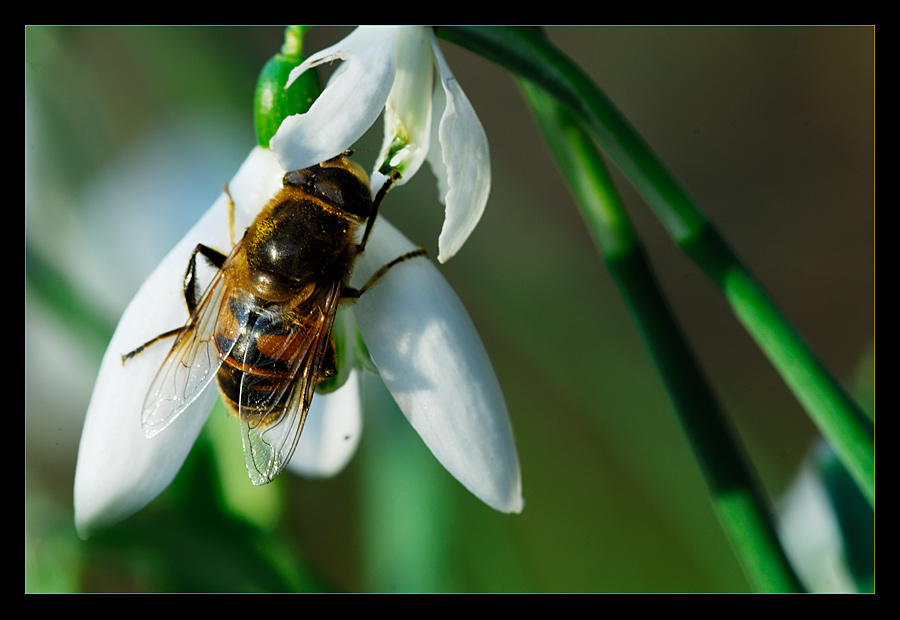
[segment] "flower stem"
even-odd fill
[[[718,516],[751,582],[763,592],[796,592],[803,589],[779,542],[768,505],[760,492],[752,471],[674,318],[656,282],[641,244],[633,230],[612,181],[593,142],[567,111],[530,83],[520,80],[520,86],[580,207],[589,228],[640,329],[709,486]]]
[[[285,40],[280,51],[283,56],[292,58],[297,60],[299,64],[303,59],[303,41],[305,33],[310,27],[306,25],[291,25],[286,27],[285,32]]]
[[[289,87],[285,89],[290,72],[303,61],[302,51],[303,37],[308,26],[288,26],[285,31],[285,41],[279,53],[275,54],[266,64],[260,73],[254,95],[254,119],[258,145],[268,148],[270,140],[286,117],[307,111],[321,91],[317,72],[306,72]]]
[[[540,87],[574,115],[590,135],[638,190],[669,232],[675,242],[719,287],[737,317],[767,356],[818,428],[833,446],[837,454],[870,502],[874,507],[874,445],[872,424],[811,351],[674,176],[593,81],[536,28],[480,27],[439,28],[438,35],[496,62]]]

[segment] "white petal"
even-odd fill
[[[386,103],[384,120],[385,133],[383,146],[376,169],[386,162],[391,168],[401,170],[402,176],[397,185],[401,185],[413,177],[425,160],[428,153],[431,136],[432,96],[434,85],[435,66],[428,29],[424,27],[409,27],[401,29],[397,44],[397,72],[392,89]],[[406,144],[403,149],[393,154],[390,161],[383,162],[396,138]]]
[[[383,109],[394,80],[396,69],[395,49],[399,29],[391,27],[359,27],[339,43],[311,57],[291,72],[291,80],[307,69],[326,62],[341,60],[346,62],[306,113],[292,116],[284,120],[269,145],[285,170],[296,170],[313,165],[336,155],[353,145],[374,123]]]
[[[489,196],[491,180],[489,148],[485,132],[473,108],[447,65],[432,32],[432,44],[435,58],[439,68],[446,101],[446,106],[440,121],[439,134],[443,164],[446,168],[448,187],[445,205],[445,221],[439,239],[439,262],[446,262],[459,250],[480,220]],[[429,156],[429,160],[439,179],[443,173],[435,159]]]
[[[356,303],[355,312],[362,335],[383,380],[406,417],[444,467],[474,494],[490,506],[504,512],[520,512],[523,505],[519,464],[511,427],[504,399],[490,361],[472,322],[458,298],[431,262],[423,258],[415,258],[395,266]],[[360,257],[353,281],[357,286],[379,267],[416,247],[381,217],[375,226],[365,251]]]
[[[841,527],[822,477],[823,463],[834,456],[823,442],[813,446],[812,453],[805,458],[786,492],[778,501],[780,535],[787,554],[802,580],[812,592],[856,592],[856,587],[847,569]]]
[[[331,477],[342,471],[356,451],[362,431],[362,417],[360,405],[358,372],[353,371],[344,386],[331,394],[316,394],[313,399],[299,443],[288,468],[295,473],[308,477]]]
[[[226,253],[230,248],[226,199],[224,194],[166,257],[144,284],[123,314],[104,357],[88,410],[81,440],[75,479],[75,520],[79,532],[83,537],[102,527],[116,523],[137,511],[162,491],[172,480],[185,460],[217,396],[217,389],[209,389],[186,411],[160,434],[151,439],[145,437],[141,425],[141,410],[149,385],[171,347],[171,338],[157,343],[123,365],[121,356],[161,333],[184,325],[188,317],[183,292],[183,277],[192,249],[201,242]],[[269,151],[255,149],[229,185],[237,206],[236,221],[241,222],[253,217],[251,201],[261,207],[266,199],[259,188],[272,187],[272,176],[278,180],[282,174]]]
[[[239,239],[265,205],[283,186],[283,177],[285,173],[285,168],[281,167],[272,151],[257,146],[228,185],[228,189],[235,206],[235,219],[234,230],[235,240]]]

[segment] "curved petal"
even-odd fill
[[[356,303],[355,312],[362,335],[384,382],[409,421],[444,467],[474,494],[490,506],[504,512],[520,512],[523,506],[520,469],[510,421],[500,387],[480,338],[460,301],[434,265],[428,259],[416,258],[395,266]],[[415,247],[382,217],[375,226],[365,251],[360,257],[353,282],[359,283],[384,264]]]
[[[439,239],[439,262],[446,262],[460,249],[481,218],[489,196],[491,180],[490,157],[486,134],[472,106],[454,77],[442,55],[435,36],[431,33],[433,53],[439,69],[446,103],[440,122],[439,135],[442,162],[445,168],[448,187],[445,202],[445,219]],[[444,172],[434,156],[430,155],[429,160],[439,179]],[[435,105],[439,104],[436,96]]]
[[[435,66],[428,31],[425,27],[409,27],[401,29],[397,44],[397,74],[386,103],[384,119],[385,131],[383,147],[378,159],[377,170],[385,163],[393,169],[399,170],[402,175],[397,185],[401,185],[413,177],[426,159],[431,138],[432,110],[431,98],[434,87]],[[384,161],[389,155],[391,160]]]
[[[346,383],[338,390],[329,394],[316,394],[312,402],[298,446],[288,466],[292,472],[308,477],[330,478],[342,471],[356,451],[362,431],[362,417],[359,392],[359,377],[357,371],[352,371]]]
[[[306,113],[291,116],[284,120],[269,144],[284,170],[297,170],[325,161],[352,146],[376,121],[384,106],[393,84],[396,72],[396,42],[400,30],[396,27],[359,27],[337,44],[312,56],[292,71],[288,84],[306,69],[336,60],[346,61],[340,71],[335,73],[325,89]]]
[[[85,537],[95,530],[122,520],[148,503],[170,483],[184,462],[216,398],[217,390],[208,388],[194,404],[161,433],[151,439],[145,437],[141,424],[141,409],[149,386],[171,346],[171,339],[164,340],[146,349],[127,363],[122,364],[122,355],[166,331],[184,325],[188,317],[182,286],[184,272],[193,248],[201,242],[226,252],[230,247],[227,198],[223,195],[166,257],[144,284],[123,314],[104,357],[88,410],[80,443],[74,490],[75,518],[79,534]],[[253,215],[251,201],[260,208],[269,197],[262,198],[260,188],[271,185],[271,176],[277,165],[269,152],[257,148],[251,154],[229,186],[236,205],[246,205],[235,210],[237,223]],[[276,180],[284,173],[278,170]]]
[[[804,459],[785,493],[778,500],[779,532],[789,559],[810,592],[855,592],[859,590],[847,568],[846,546],[842,526],[823,476],[824,470],[835,456],[828,445],[821,439],[814,443],[810,452]]]

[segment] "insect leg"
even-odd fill
[[[219,252],[202,244],[198,244],[192,252],[184,278],[184,295],[189,314],[192,317],[200,300],[200,292],[198,288],[196,270],[196,257],[199,252],[215,267],[220,270],[227,257]],[[122,356],[123,365],[130,359],[161,340],[179,335],[184,329],[183,327],[166,331]]]
[[[235,243],[234,234],[234,226],[235,204],[229,190],[229,185],[226,183],[223,187],[223,191],[227,197],[228,207],[228,217],[230,241],[231,246],[233,247]]]
[[[122,361],[123,365],[130,359],[141,353],[144,350],[161,340],[170,337],[177,336],[182,330],[182,328],[177,328],[163,333],[157,336],[133,350],[127,353],[122,355]]]
[[[420,247],[415,250],[411,251],[396,258],[378,269],[361,288],[357,289],[348,287],[343,288],[341,294],[341,298],[348,298],[357,299],[386,274],[390,268],[409,259],[421,256],[427,257],[427,251],[424,247]]]
[[[400,179],[400,172],[395,171],[387,178],[385,182],[379,190],[373,202],[373,209],[369,216],[364,234],[361,241],[357,247],[357,253],[362,252],[364,249],[368,238],[375,221],[381,203],[393,184]]]
[[[220,270],[223,266],[227,256],[211,248],[202,244],[198,244],[192,252],[184,278],[184,294],[189,313],[192,317],[200,300],[200,291],[198,287],[196,269],[196,257],[198,253],[202,254],[208,261],[213,266]]]

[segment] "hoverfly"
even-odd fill
[[[174,336],[176,340],[148,390],[143,406],[142,423],[145,435],[152,437],[172,423],[216,378],[223,401],[241,422],[244,454],[250,478],[255,485],[267,484],[281,473],[295,451],[317,384],[337,374],[332,328],[339,301],[358,298],[393,265],[426,252],[422,247],[385,264],[358,290],[348,285],[355,260],[365,247],[383,197],[399,175],[388,178],[373,201],[366,173],[344,153],[320,164],[284,174],[282,189],[269,201],[227,256],[200,243],[192,252],[184,279],[184,294],[190,317],[185,326],[163,334],[123,356],[123,363],[163,338]],[[218,270],[202,297],[198,294],[197,253]],[[359,225],[367,224],[360,242],[356,242]]]

